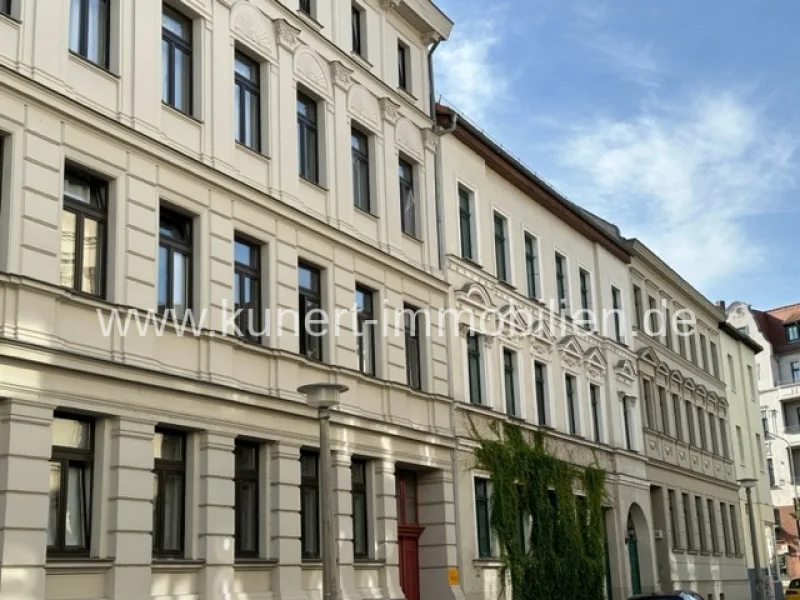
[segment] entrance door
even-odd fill
[[[417,480],[416,473],[409,471],[396,471],[396,490],[398,525],[399,569],[400,585],[407,600],[420,600],[419,571],[419,538],[425,529],[418,524]]]
[[[632,594],[641,594],[641,582],[638,547],[635,530],[632,520],[629,518],[627,527],[628,531],[628,535],[626,539],[626,543],[628,547],[631,577]]]

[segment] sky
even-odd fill
[[[623,236],[639,239],[711,300],[743,300],[762,310],[800,301],[800,3],[741,0],[435,0],[455,23],[453,33],[435,52],[436,93],[570,199],[620,226]]]

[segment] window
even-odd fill
[[[314,0],[299,0],[299,10],[308,16],[313,18],[313,6],[312,4]]]
[[[319,172],[318,118],[318,106],[316,101],[299,91],[297,97],[298,152],[299,176],[318,185],[320,181]]]
[[[686,338],[685,334],[686,328],[683,323],[678,323],[676,326],[677,331],[678,347],[678,352],[682,357],[686,357]]]
[[[508,256],[507,235],[507,219],[495,211],[494,216],[494,241],[495,253],[496,275],[498,279],[505,282],[509,282]]]
[[[756,444],[758,455],[758,463],[759,469],[763,472],[764,468],[764,464],[763,448],[760,433],[755,435],[756,440]]]
[[[376,323],[374,312],[374,292],[366,287],[357,286],[355,292],[355,299],[357,311],[357,344],[358,366],[360,372],[370,375],[376,375],[375,329]]]
[[[668,490],[668,506],[670,525],[670,530],[672,546],[674,548],[680,548],[680,543],[678,533],[677,513],[676,502],[676,494],[674,490]]]
[[[649,310],[648,309],[650,324],[650,330],[649,335],[653,336],[657,335],[659,324],[658,320],[659,314],[656,301],[652,296],[648,296],[648,300]]]
[[[598,443],[602,442],[601,427],[600,403],[601,401],[600,387],[594,384],[590,384],[590,400],[593,429],[593,440]]]
[[[369,142],[369,137],[358,129],[353,128],[351,131],[351,144],[353,171],[353,199],[355,207],[367,212],[371,212],[370,173]]]
[[[631,420],[631,408],[627,396],[623,396],[622,400],[623,420],[625,440],[625,446],[628,451],[633,450],[632,430],[631,429],[632,425]]]
[[[761,416],[762,428],[765,436],[769,436],[769,427],[768,414],[766,410],[762,408],[761,412]],[[800,421],[800,414],[798,414],[799,419]]]
[[[577,408],[576,393],[577,385],[575,376],[568,374],[565,377],[565,391],[567,407],[568,428],[568,432],[573,435],[578,435],[577,413],[576,415]]]
[[[707,510],[709,518],[711,541],[711,548],[714,553],[719,553],[717,525],[716,516],[713,500],[707,498]]]
[[[320,526],[319,519],[320,515],[319,494],[319,475],[318,454],[314,452],[302,451],[300,456],[301,474],[300,492],[301,496],[300,512],[301,520],[301,550],[303,559],[316,559],[320,557]]]
[[[693,364],[698,365],[697,350],[696,332],[692,331],[688,337],[688,343],[690,351],[690,359]]]
[[[352,489],[351,494],[352,504],[354,557],[359,558],[366,558],[369,554],[368,540],[369,536],[368,519],[367,464],[365,460],[353,459],[351,463],[351,481]]]
[[[261,139],[260,130],[261,126],[260,105],[260,65],[237,50],[235,54],[234,67],[235,73],[234,84],[235,106],[235,128],[236,142],[245,146],[257,152],[261,152]]]
[[[77,417],[57,414],[51,426],[52,438],[52,452],[50,462],[50,478],[49,507],[47,531],[47,555],[69,555],[88,556],[90,552],[92,472],[94,458],[93,447],[93,422]]]
[[[800,382],[800,361],[792,361],[790,366],[791,370],[791,379],[794,384]]]
[[[673,340],[672,317],[671,312],[669,308],[665,308],[665,344],[668,349],[673,350]]]
[[[398,525],[418,525],[417,481],[416,473],[412,471],[397,471],[395,475],[395,488],[397,504],[397,509]]]
[[[12,0],[0,0],[0,13],[2,13],[9,16],[11,15],[11,4]]]
[[[547,416],[548,391],[547,368],[545,364],[538,361],[534,363],[534,373],[537,413],[538,425],[548,425]]]
[[[707,342],[706,337],[703,333],[699,335],[700,348],[700,352],[702,363],[702,368],[708,372],[710,368],[707,351]]]
[[[235,464],[235,557],[257,557],[259,553],[259,445],[255,442],[236,439],[234,448]]]
[[[774,469],[773,458],[767,458],[767,465],[769,480],[769,486],[774,487],[776,483]]]
[[[478,556],[480,558],[486,558],[491,557],[492,552],[489,505],[490,487],[490,482],[482,478],[475,478],[474,482],[475,490],[476,527]]]
[[[635,324],[637,329],[641,330],[643,325],[643,316],[642,293],[642,289],[635,285],[633,287],[634,304],[635,320]]]
[[[723,531],[724,552],[728,555],[731,551],[731,546],[730,533],[728,519],[728,512],[726,509],[726,504],[720,501],[719,506],[721,518],[721,523]]]
[[[401,42],[398,42],[397,52],[398,70],[398,87],[403,90],[410,92],[409,61],[409,56],[410,52],[409,47]]]
[[[723,417],[719,417],[720,444],[721,448],[721,452],[722,456],[726,458],[730,458],[729,453],[727,433],[727,422]]]
[[[406,366],[407,384],[411,387],[418,390],[422,390],[421,361],[421,347],[420,332],[422,324],[421,319],[421,315],[417,309],[409,305],[404,305],[405,349]]]
[[[559,311],[562,315],[569,313],[569,307],[566,258],[559,253],[555,253],[555,259],[556,275],[557,297],[559,303],[558,307]]]
[[[306,263],[298,263],[298,287],[299,325],[301,329],[299,337],[299,348],[300,354],[312,360],[323,361],[322,325],[319,313],[322,307],[321,286],[321,273],[319,269]]]
[[[669,417],[668,410],[666,389],[661,386],[657,387],[658,396],[660,419],[660,431],[669,437],[670,434]]]
[[[469,385],[468,390],[470,403],[478,405],[482,404],[482,393],[483,389],[482,376],[483,363],[482,358],[482,340],[480,336],[474,332],[470,331],[467,336],[467,358]]]
[[[652,382],[648,379],[643,379],[642,381],[644,401],[645,425],[647,428],[656,429],[656,425],[654,413],[652,390]]]
[[[800,340],[800,323],[793,323],[784,326],[785,328],[787,342],[794,342]]]
[[[751,400],[755,400],[756,394],[756,389],[755,382],[753,374],[753,370],[751,366],[747,364],[747,374],[750,392],[751,394]]]
[[[691,515],[689,494],[683,492],[682,496],[683,514],[686,532],[687,548],[692,549],[696,549]]]
[[[695,496],[695,509],[698,526],[700,542],[700,548],[703,552],[708,550],[708,539],[707,541],[705,522],[703,512],[702,500],[700,496]]]
[[[154,488],[152,550],[153,557],[161,558],[168,557],[182,557],[184,552],[186,465],[186,435],[182,432],[158,428],[153,439],[154,453]]]
[[[695,431],[694,414],[692,402],[689,400],[685,400],[685,404],[687,424],[688,433],[689,441],[690,445],[697,446],[697,440]]]
[[[714,454],[720,454],[718,444],[717,433],[716,420],[713,413],[709,411],[708,416],[708,421],[710,433],[711,449]]]
[[[517,384],[516,363],[517,359],[516,352],[504,347],[503,352],[504,386],[504,392],[506,404],[506,411],[508,415],[520,417],[517,399]]]
[[[81,56],[105,69],[109,67],[110,0],[71,0],[70,17],[69,47],[71,51]],[[3,12],[10,15],[10,1],[5,3]]]
[[[362,57],[366,57],[366,46],[364,32],[365,28],[364,25],[365,15],[363,10],[353,3],[351,10],[352,52]]]
[[[612,295],[612,306],[614,313],[614,330],[615,340],[620,343],[624,343],[624,338],[622,330],[621,318],[622,312],[622,304],[621,291],[613,285],[611,289]]]
[[[104,181],[66,166],[64,177],[63,211],[61,217],[61,285],[79,292],[95,296],[103,296],[105,279],[104,269],[108,203],[108,184]]]
[[[255,341],[259,340],[261,324],[260,296],[261,292],[260,277],[260,247],[237,237],[234,241],[234,291],[235,311],[242,310],[236,317],[237,335]]]
[[[476,260],[473,245],[473,195],[466,189],[459,185],[458,189],[459,203],[459,224],[461,251],[461,257],[470,260]]]
[[[743,435],[742,430],[740,426],[736,426],[736,434],[739,451],[740,464],[743,465],[745,464],[745,457],[744,448]]]
[[[718,378],[719,378],[719,361],[717,351],[717,347],[714,342],[710,342],[711,374]]]
[[[739,531],[737,519],[736,514],[736,508],[734,504],[729,505],[730,517],[733,541],[734,551],[736,555],[741,555],[741,550],[739,536]]]
[[[675,428],[675,435],[678,440],[683,442],[684,440],[683,427],[680,398],[677,394],[672,394],[672,405]]]
[[[705,411],[700,407],[696,407],[700,444],[700,447],[704,450],[708,450],[708,446],[707,433],[705,419]]]
[[[539,299],[540,281],[538,249],[538,239],[529,233],[525,233],[524,240],[527,293],[529,298],[535,299]]]
[[[583,312],[581,320],[583,321],[582,326],[586,329],[592,330],[592,320],[591,316],[592,304],[591,277],[588,271],[581,268],[579,271],[580,295],[581,301],[581,308]]]
[[[403,233],[412,237],[418,237],[417,232],[417,216],[414,187],[414,169],[412,165],[400,158],[398,165],[399,169],[399,182],[401,213],[401,228]]]
[[[164,5],[162,15],[162,101],[167,104],[187,114],[192,114],[193,56],[192,21],[180,13]]]
[[[173,309],[176,318],[182,318],[190,307],[191,303],[192,267],[192,219],[162,206],[160,210],[159,225],[160,230],[158,268],[158,312],[163,313]]]

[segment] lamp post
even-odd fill
[[[759,481],[754,478],[743,478],[738,481],[745,490],[749,515],[749,524],[751,536],[751,542],[753,549],[753,557],[755,576],[755,600],[765,600],[764,595],[764,588],[762,584],[762,577],[759,551],[757,530],[752,498],[752,490]]]
[[[348,390],[347,386],[338,384],[316,383],[300,386],[297,393],[305,395],[308,405],[317,409],[320,426],[320,472],[321,499],[323,524],[321,541],[323,581],[322,600],[338,600],[338,552],[335,538],[332,465],[330,435],[330,422],[331,408],[339,404],[340,394]]]

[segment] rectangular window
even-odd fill
[[[675,426],[675,434],[677,439],[682,442],[684,441],[683,426],[681,411],[681,405],[679,396],[676,394],[672,394],[672,403],[673,415]]]
[[[153,439],[154,457],[154,490],[153,513],[152,553],[155,558],[182,557],[184,553],[186,468],[186,436],[184,432],[158,428]]]
[[[261,152],[261,143],[260,68],[259,64],[239,51],[235,52],[234,66],[235,128],[236,142],[245,146],[256,152]]]
[[[234,241],[234,291],[235,311],[243,310],[236,316],[237,334],[249,340],[259,341],[261,333],[261,288],[260,247],[237,237]]]
[[[316,184],[320,183],[319,170],[318,110],[318,105],[316,101],[303,93],[298,91],[297,98],[298,153],[299,176]]]
[[[56,414],[51,426],[52,443],[50,471],[49,507],[47,529],[47,555],[67,555],[88,557],[90,549],[91,518],[92,508],[91,504],[94,454],[93,441],[93,423],[83,418]]]
[[[791,361],[791,379],[794,384],[800,382],[800,361]]]
[[[769,480],[769,486],[774,487],[776,482],[775,477],[773,459],[771,458],[767,458],[767,465]]]
[[[490,482],[482,478],[475,478],[474,482],[475,488],[476,531],[477,535],[478,558],[485,558],[491,557],[492,553],[491,544],[489,501],[490,493]]]
[[[591,277],[588,271],[581,268],[579,271],[579,277],[581,308],[583,312],[581,319],[583,328],[591,330],[592,328],[592,317],[591,319],[592,301]]]
[[[601,409],[600,405],[601,401],[600,387],[594,384],[590,384],[590,401],[593,430],[593,440],[598,443],[602,442],[601,427]]]
[[[408,305],[404,305],[404,320],[405,350],[406,366],[407,384],[411,387],[418,390],[422,390],[421,353],[421,339],[422,317],[417,308]]]
[[[165,5],[162,14],[162,101],[178,110],[187,114],[192,114],[193,78],[193,51],[192,20]]]
[[[396,471],[395,476],[395,492],[397,508],[397,515],[398,525],[418,525],[417,478],[415,471]]]
[[[695,496],[695,510],[698,526],[700,545],[701,551],[707,551],[709,550],[704,517],[703,512],[702,500],[699,496]]]
[[[303,559],[316,559],[320,557],[320,516],[319,493],[319,475],[318,454],[314,452],[302,451],[300,457],[301,475],[300,490],[301,496],[300,500],[301,534],[301,550]]]
[[[728,445],[727,428],[727,422],[723,417],[719,417],[720,444],[721,448],[720,448],[722,456],[726,458],[730,458],[730,454]]]
[[[577,426],[577,397],[576,399],[577,384],[575,376],[568,374],[565,377],[565,389],[568,426],[568,432],[573,435],[577,435],[578,431]]]
[[[362,286],[356,286],[355,295],[355,300],[357,311],[357,351],[359,372],[374,376],[376,372],[376,322],[374,311],[374,302],[375,294],[372,290]]]
[[[105,69],[109,69],[110,0],[71,0],[70,13],[69,46],[70,50]],[[10,1],[5,8],[9,9],[5,14],[10,14]]]
[[[690,445],[697,446],[697,441],[695,429],[694,416],[693,406],[690,400],[685,400],[686,417],[687,421],[687,426],[689,441]]]
[[[665,308],[665,344],[668,349],[673,350],[673,338],[672,321],[672,317],[671,312],[669,308]]]
[[[744,448],[743,435],[742,430],[740,426],[736,426],[736,434],[739,451],[740,464],[743,465],[745,464],[745,457]]]
[[[635,324],[637,329],[641,330],[643,325],[643,315],[642,292],[641,287],[634,285],[633,288],[634,304],[635,320]]]
[[[686,532],[687,548],[690,549],[696,549],[694,535],[694,529],[693,531],[689,494],[683,492],[682,496],[683,514]]]
[[[692,331],[688,338],[688,343],[690,351],[690,359],[693,364],[698,365],[697,346],[697,336],[696,331]]]
[[[680,541],[678,535],[677,510],[676,505],[676,494],[674,490],[668,490],[668,505],[670,525],[671,542],[673,548],[680,548]]]
[[[369,556],[369,548],[368,541],[369,537],[368,516],[367,466],[366,460],[353,459],[351,463],[351,483],[352,489],[351,493],[352,505],[354,554],[355,558],[365,558]]]
[[[756,394],[756,389],[752,366],[747,365],[747,374],[750,392],[751,394],[751,400],[755,400]]]
[[[625,448],[631,452],[633,449],[633,445],[631,417],[631,409],[627,397],[623,396],[622,400],[623,420],[625,440]]]
[[[714,553],[719,553],[717,525],[716,516],[713,500],[707,498],[707,510],[709,518],[711,541],[711,548]]]
[[[729,505],[730,517],[734,551],[736,555],[741,555],[741,550],[739,534],[739,530],[736,512],[736,508],[734,504]]]
[[[705,419],[705,411],[700,407],[696,407],[696,411],[697,417],[699,434],[700,446],[704,450],[708,450],[708,446],[707,433]]]
[[[658,393],[659,410],[661,423],[660,431],[669,437],[670,434],[669,415],[666,389],[659,385],[657,389]]]
[[[505,282],[509,282],[507,229],[507,219],[495,211],[493,220],[494,226],[494,247],[495,253],[496,275],[498,279]]]
[[[517,366],[517,359],[516,352],[504,347],[503,352],[504,386],[504,390],[506,405],[506,411],[508,415],[520,417],[517,399],[517,376],[516,372]]]
[[[721,518],[721,523],[723,531],[723,536],[724,550],[725,554],[730,554],[732,549],[731,547],[730,532],[728,520],[728,512],[726,508],[726,504],[720,501],[719,506]]]
[[[467,336],[467,357],[469,386],[468,390],[470,403],[478,405],[482,404],[482,394],[483,390],[482,373],[483,369],[482,350],[482,340],[480,336],[474,332],[470,331]]]
[[[351,21],[352,43],[352,52],[364,58],[366,54],[366,48],[364,30],[365,13],[361,8],[354,4],[351,6]]]
[[[613,285],[611,289],[612,295],[612,306],[614,313],[614,330],[615,340],[619,343],[624,343],[624,337],[622,329],[622,302],[621,291]]]
[[[756,446],[758,454],[758,463],[759,469],[763,472],[765,463],[763,453],[763,448],[760,434],[755,434],[756,442]]]
[[[357,129],[351,128],[351,141],[353,176],[353,199],[355,207],[367,212],[372,212],[370,185],[370,172],[369,139],[367,135]]]
[[[558,252],[555,256],[556,280],[558,305],[558,309],[561,315],[569,314],[568,286],[567,279],[567,271],[566,258]]]
[[[716,344],[714,342],[710,342],[710,350],[711,368],[711,372],[713,376],[719,378],[719,361]]]
[[[192,219],[186,216],[161,206],[159,220],[158,295],[158,312],[163,313],[169,310],[173,310],[176,318],[182,318],[191,306],[192,296],[191,292],[193,267],[192,255],[193,251]]]
[[[800,340],[800,323],[793,323],[791,324],[785,325],[786,338],[787,342],[794,342]]]
[[[99,297],[104,296],[105,272],[104,272],[108,207],[108,184],[104,181],[70,167],[66,167],[64,175],[63,209],[61,217],[61,285],[82,293]]]
[[[299,10],[308,16],[313,18],[313,0],[299,0]]]
[[[260,508],[259,479],[259,443],[237,439],[235,443],[234,453],[235,459],[235,557],[259,557],[259,514]]]
[[[321,283],[321,273],[318,268],[302,262],[298,264],[298,300],[300,333],[299,338],[299,348],[300,354],[312,360],[323,361],[322,325],[319,312],[322,308]]]
[[[659,313],[657,309],[657,305],[656,300],[652,296],[648,296],[648,302],[649,310],[648,310],[650,322],[649,326],[650,330],[649,334],[652,336],[656,335],[658,331],[658,319]]]
[[[708,420],[710,433],[711,451],[715,454],[720,454],[718,444],[716,424],[716,420],[713,413],[709,411],[708,416]]]
[[[538,250],[538,238],[526,232],[524,237],[527,292],[529,298],[538,300],[540,291],[540,280]]]
[[[397,52],[398,70],[398,87],[403,90],[410,92],[409,59],[410,50],[406,45],[401,42],[398,42]]]
[[[470,260],[475,260],[473,244],[473,196],[471,192],[459,185],[458,189],[459,203],[459,224],[461,251],[461,257]]]
[[[412,237],[418,238],[417,225],[417,212],[414,187],[414,166],[400,158],[398,165],[401,214],[401,228],[403,233]]]
[[[682,357],[686,358],[686,338],[685,333],[686,329],[684,323],[677,323],[676,325],[677,333],[676,331],[678,342],[678,352]]]
[[[656,429],[657,425],[655,421],[655,417],[652,393],[652,382],[648,379],[643,379],[642,382],[644,401],[644,407],[645,427],[652,429]]]
[[[0,0],[0,13],[2,13],[9,16],[11,15],[11,1],[13,0]]]
[[[767,437],[769,433],[769,423],[766,409],[761,409],[761,416],[762,430]],[[798,410],[798,419],[800,422],[800,410]],[[797,408],[800,409],[800,407]]]
[[[707,340],[705,334],[699,334],[700,348],[700,352],[702,363],[702,368],[708,372],[710,368],[707,351]]]
[[[548,425],[547,416],[548,392],[547,367],[545,364],[538,361],[534,363],[534,372],[537,414],[538,424],[543,426]]]

